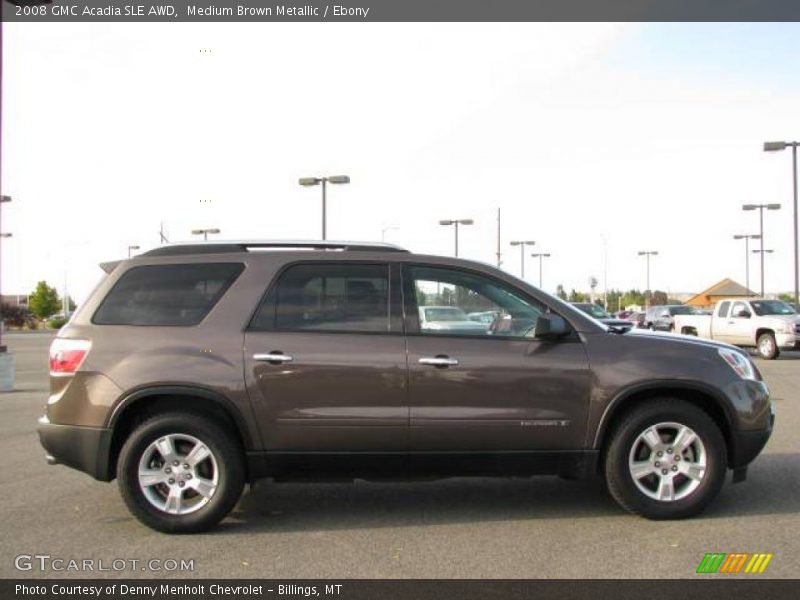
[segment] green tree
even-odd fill
[[[48,286],[45,281],[40,281],[29,298],[29,308],[32,314],[38,319],[45,319],[58,312],[61,307],[61,301],[55,288]]]
[[[562,284],[558,284],[556,290],[556,295],[563,300],[567,300],[567,295],[564,288]]]

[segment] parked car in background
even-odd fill
[[[423,306],[419,307],[420,323],[420,328],[424,330],[457,331],[463,332],[468,331],[473,331],[481,335],[486,332],[491,322],[487,323],[471,319],[464,310],[455,306]]]
[[[616,313],[616,318],[625,320],[631,315],[635,312],[634,311],[626,310],[621,310]]]
[[[630,321],[633,325],[634,328],[645,328],[645,319],[646,313],[639,311],[634,311],[629,314],[624,320]]]
[[[482,311],[480,312],[471,312],[467,314],[469,319],[484,324],[488,327],[500,316],[500,313],[493,311]]]
[[[676,315],[675,320],[676,332],[725,342],[742,347],[754,347],[763,359],[775,359],[779,354],[781,349],[793,349],[800,348],[800,316],[787,303],[776,300],[754,299],[722,300],[717,303],[712,315]]]
[[[633,325],[630,321],[613,317],[602,307],[595,303],[590,303],[574,302],[573,305],[577,308],[606,325],[610,327],[615,327],[619,328],[630,329]]]
[[[687,305],[656,305],[648,308],[646,312],[645,321],[645,327],[658,331],[674,331],[674,317],[677,315],[692,315],[696,313],[695,308]]]

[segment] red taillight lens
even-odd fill
[[[90,348],[91,344],[88,340],[57,338],[52,342],[50,349],[49,366],[51,375],[57,375],[72,374],[79,368]]]

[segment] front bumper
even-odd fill
[[[734,469],[740,469],[746,466],[755,459],[765,446],[769,439],[773,430],[775,417],[774,407],[771,403],[769,424],[767,428],[761,430],[743,431],[739,430],[732,433],[731,445],[729,459],[729,468]]]
[[[789,350],[793,349],[799,345],[800,345],[800,339],[796,334],[792,333],[779,333],[775,335],[776,344],[780,349]]]
[[[112,435],[112,429],[67,425],[51,424],[45,415],[39,419],[37,430],[40,438],[40,442],[47,454],[47,461],[51,464],[62,464],[84,472],[96,479],[109,482],[112,478],[112,471],[109,459]]]

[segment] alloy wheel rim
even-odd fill
[[[631,477],[637,489],[651,499],[663,502],[674,502],[690,496],[700,485],[707,471],[707,455],[704,443],[698,434],[687,426],[676,422],[662,422],[648,427],[638,435],[631,447],[628,464]]]
[[[772,353],[772,342],[767,336],[761,340],[760,345],[760,350],[762,355],[767,356]]]
[[[182,515],[192,513],[200,509],[210,501],[217,489],[219,478],[218,462],[210,448],[198,438],[187,434],[171,433],[160,437],[148,445],[140,459],[138,467],[138,483],[144,496],[152,506],[165,513],[176,515]]]

